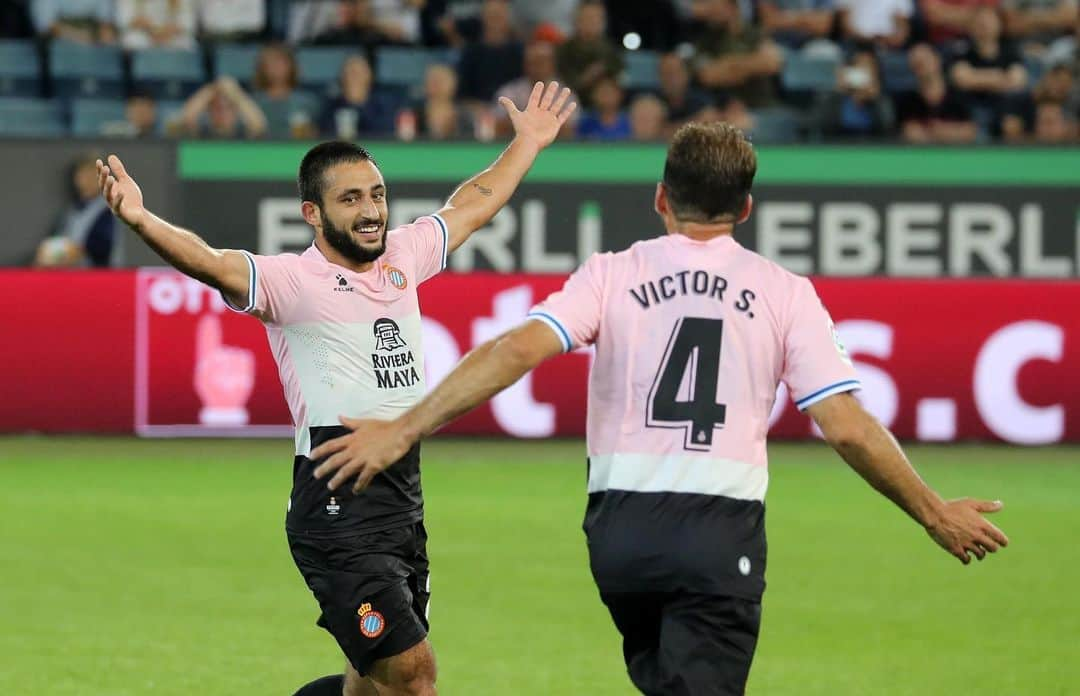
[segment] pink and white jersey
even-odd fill
[[[417,521],[422,515],[418,448],[374,480],[370,488],[354,499],[346,486],[332,495],[310,475],[314,465],[306,458],[313,447],[344,432],[338,420],[340,415],[390,419],[411,408],[425,393],[421,319],[416,287],[446,267],[448,235],[446,224],[437,214],[387,232],[386,251],[370,269],[360,274],[329,262],[314,244],[301,254],[246,255],[251,267],[247,306],[235,308],[251,314],[264,322],[295,427],[294,486],[287,523],[290,529],[309,531],[373,530]]]
[[[860,387],[853,368],[810,281],[789,272],[724,235],[702,243],[676,234],[637,243],[623,252],[594,255],[529,316],[550,326],[569,350],[595,344],[596,354],[590,378],[587,431],[588,436],[590,509],[586,519],[594,570],[601,587],[638,591],[681,589],[688,574],[692,591],[759,596],[763,589],[764,549],[763,505],[768,481],[766,447],[768,419],[779,383],[784,382],[802,410],[825,397]],[[648,569],[647,559],[673,553],[680,557]],[[648,540],[656,541],[653,557],[647,552]],[[669,577],[663,567],[683,569]]]

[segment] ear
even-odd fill
[[[668,211],[668,203],[666,194],[666,190],[662,182],[658,182],[657,185],[654,197],[654,211],[663,218]]]
[[[317,205],[310,201],[303,201],[301,208],[302,214],[306,222],[313,227],[318,229],[322,227],[322,218],[321,211]]]
[[[748,194],[746,200],[743,211],[736,222],[736,224],[740,224],[746,221],[750,216],[753,206],[753,201],[752,194]]]

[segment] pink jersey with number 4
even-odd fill
[[[734,513],[752,527],[767,487],[766,435],[778,385],[784,381],[801,410],[826,397],[860,387],[851,363],[835,335],[832,322],[809,281],[748,250],[726,235],[704,242],[675,234],[636,243],[626,251],[594,255],[557,291],[528,315],[547,324],[561,339],[566,351],[595,344],[596,354],[590,378],[587,431],[588,438],[590,511],[586,529],[603,519],[602,494],[619,493],[617,506],[608,494],[607,513],[613,505],[623,512],[641,505],[639,519],[666,509],[668,517],[682,515],[695,501],[718,499],[755,504]],[[754,557],[764,561],[763,529],[759,546],[752,538],[730,539],[732,547],[744,549],[717,566],[732,571],[735,582],[699,585],[699,591],[726,591],[753,597],[761,592],[750,571]],[[652,570],[620,568],[617,585]],[[662,520],[629,535],[638,541],[664,525]],[[620,525],[634,529],[641,520],[615,515]],[[705,530],[699,530],[715,544],[724,537]],[[631,585],[633,590],[658,589],[657,584]],[[683,541],[695,531],[674,529]],[[639,494],[657,494],[644,501]]]

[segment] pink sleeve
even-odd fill
[[[832,395],[861,388],[852,364],[834,329],[832,321],[808,279],[800,278],[784,337],[785,357],[782,378],[787,385],[798,408],[804,410],[813,404]]]
[[[530,311],[527,318],[541,321],[549,326],[561,340],[565,352],[592,344],[597,338],[602,313],[605,261],[610,255],[594,254],[568,278],[562,289],[552,294]]]
[[[402,242],[401,248],[408,250],[414,259],[416,277],[418,285],[434,276],[446,268],[448,251],[448,226],[438,213],[416,219],[414,223],[396,228],[393,232]]]
[[[267,256],[251,254],[244,251],[250,267],[249,284],[247,298],[244,306],[235,306],[226,297],[226,304],[234,310],[251,314],[268,323],[277,324],[285,323],[299,293],[299,283],[295,265],[299,257],[292,255]]]

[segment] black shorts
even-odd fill
[[[640,691],[649,696],[712,696],[744,693],[760,627],[761,607],[759,602],[727,596],[665,593],[600,593],[623,639],[624,656],[631,680]]]
[[[361,674],[367,675],[375,661],[397,655],[422,642],[428,634],[427,608],[430,596],[428,560],[426,549],[427,534],[422,522],[406,526],[338,538],[309,538],[299,534],[289,533],[289,544],[295,563],[322,610],[317,624],[331,633],[354,668]]]

